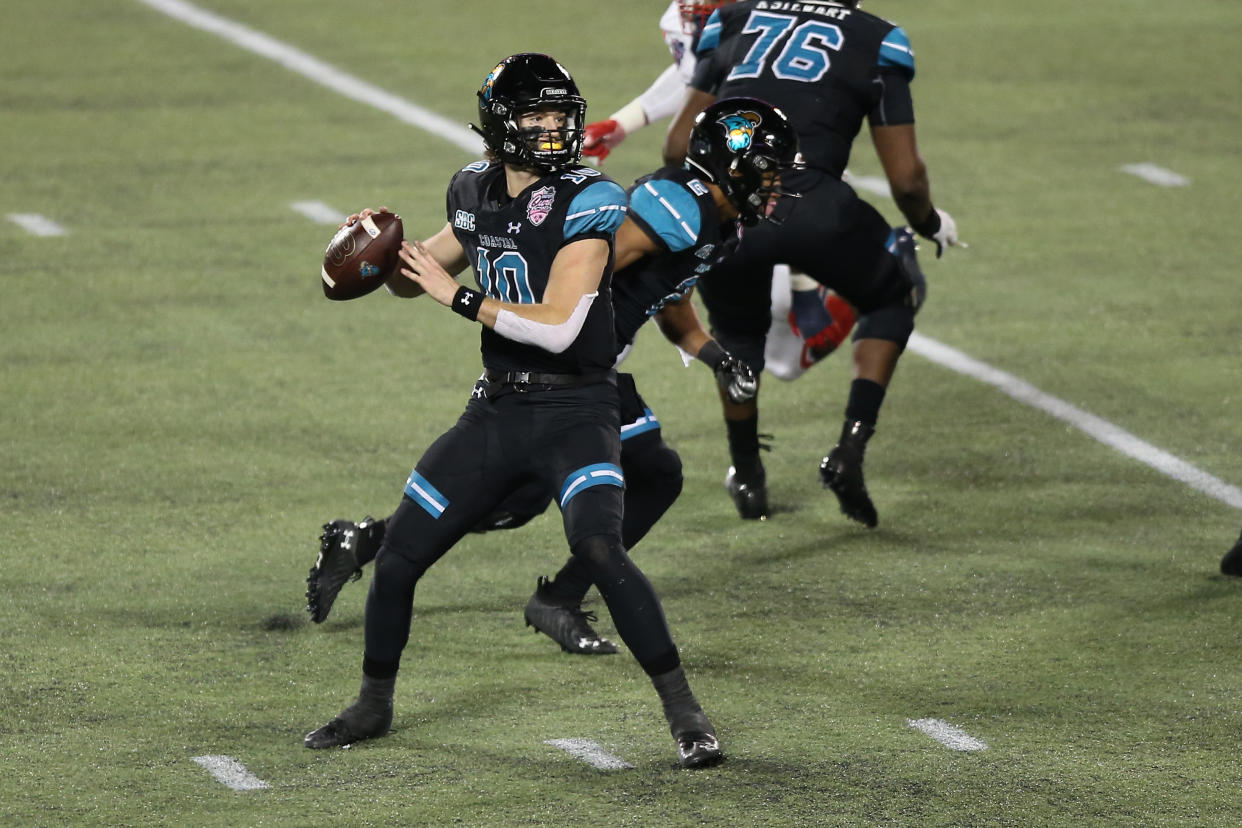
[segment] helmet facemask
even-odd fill
[[[682,23],[683,32],[690,35],[696,35],[700,33],[713,12],[717,9],[734,1],[732,0],[719,0],[715,2],[699,0],[679,0],[678,5]]]
[[[572,78],[561,65],[546,55],[527,53],[509,57],[493,70],[478,93],[480,126],[472,126],[483,138],[488,148],[505,164],[549,173],[574,164],[580,160],[584,132],[586,104]],[[522,126],[523,119],[533,113],[560,112],[564,122],[550,130],[546,124]]]

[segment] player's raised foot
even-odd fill
[[[724,480],[725,488],[732,499],[741,518],[748,520],[766,520],[769,512],[768,492],[766,486],[766,476],[761,464],[756,471],[743,471],[731,465]]]
[[[304,743],[308,749],[322,749],[345,746],[365,740],[384,736],[389,732],[393,716],[393,707],[391,697],[385,701],[360,697],[339,715],[323,726],[305,736]]]
[[[307,578],[307,610],[313,622],[322,623],[328,616],[339,592],[350,579],[357,580],[362,576],[361,567],[358,562],[357,551],[361,539],[376,522],[369,516],[359,523],[344,519],[335,520],[323,526],[318,557]]]
[[[590,622],[598,621],[594,613],[583,611],[580,604],[567,605],[550,594],[546,577],[539,577],[537,584],[537,589],[528,602],[525,611],[525,624],[548,636],[558,643],[564,651],[572,654],[593,655],[615,654],[619,651],[615,643],[601,636],[591,627]]]
[[[862,478],[862,445],[846,437],[820,462],[820,479],[826,489],[831,489],[841,507],[841,513],[873,530],[880,521]]]
[[[1234,546],[1224,557],[1221,562],[1220,567],[1223,574],[1234,576],[1242,576],[1242,536],[1240,536],[1237,542]]]

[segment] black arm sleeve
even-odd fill
[[[878,101],[867,117],[872,126],[894,126],[914,123],[914,111],[909,79],[905,73],[897,70],[881,69],[876,81],[879,91]]]

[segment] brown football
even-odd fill
[[[403,226],[400,216],[389,212],[379,212],[339,229],[330,242],[324,254],[321,273],[324,295],[333,300],[349,300],[369,294],[384,284],[400,265],[399,252],[403,238]]]

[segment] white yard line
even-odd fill
[[[1229,484],[1142,440],[1112,423],[1043,392],[1027,382],[916,332],[911,337],[908,347],[931,361],[992,386],[1013,399],[1045,412],[1124,454],[1143,463],[1169,477],[1235,508],[1242,509],[1242,489]]]
[[[971,736],[961,729],[942,720],[930,719],[907,719],[906,724],[910,727],[918,730],[951,750],[967,752],[986,750],[989,746],[984,742]]]
[[[855,175],[847,169],[842,176],[842,180],[857,190],[861,189],[886,198],[891,198],[891,188],[886,178],[875,176],[863,176]]]
[[[309,200],[307,201],[296,201],[289,203],[292,209],[314,222],[327,225],[339,225],[345,221],[348,215],[321,201]]]
[[[68,231],[63,226],[40,214],[26,213],[11,213],[7,215],[8,220],[21,227],[32,235],[43,237],[66,236]]]
[[[560,749],[600,770],[616,770],[629,769],[634,766],[613,755],[596,742],[581,738],[565,738],[559,739],[546,740],[545,743]]]
[[[139,0],[154,9],[282,65],[353,100],[373,106],[478,156],[482,149],[481,140],[469,130],[418,105],[387,92],[266,35],[180,0]],[[1242,509],[1242,491],[1149,444],[1113,424],[1047,394],[1021,380],[925,336],[914,333],[909,348],[946,367],[989,384],[1017,400],[1047,412],[1104,443],[1170,477],[1235,508]],[[1121,168],[1167,186],[1189,183],[1187,179],[1151,164],[1136,164]],[[853,178],[854,186],[871,186],[877,182],[866,178]]]
[[[215,779],[234,791],[246,791],[270,788],[268,783],[258,778],[247,770],[243,764],[233,757],[221,755],[204,755],[191,758],[198,764],[211,773]]]
[[[1149,163],[1121,165],[1120,170],[1129,174],[1136,176],[1153,184],[1165,187],[1179,187],[1191,185],[1190,179],[1168,169]]]
[[[475,155],[482,155],[482,140],[465,127],[337,68],[298,49],[260,32],[182,0],[139,0],[150,7],[190,26],[218,36],[241,48],[271,60],[300,75],[351,99],[388,113],[400,120],[436,135]]]

